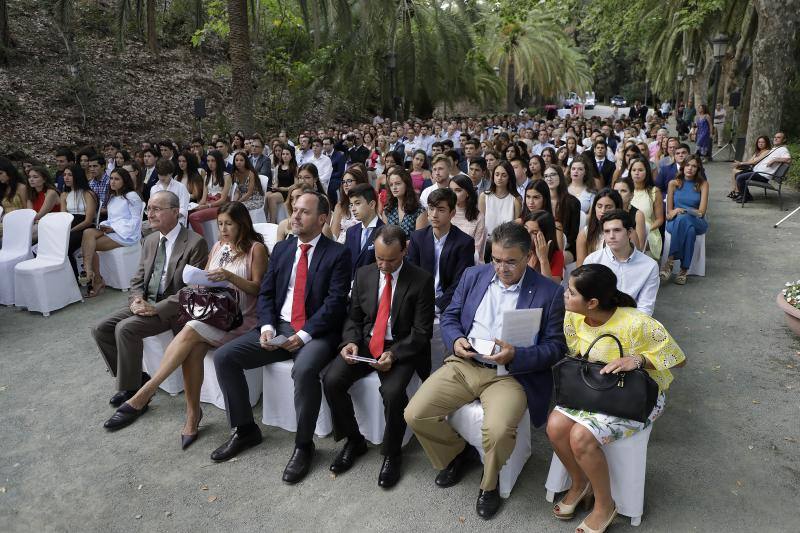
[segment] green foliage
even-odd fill
[[[785,184],[796,189],[800,189],[800,137],[794,137],[787,142],[787,147],[792,157],[792,163],[790,166]]]
[[[192,45],[196,47],[207,42],[210,38],[215,37],[221,40],[226,40],[230,32],[230,28],[228,20],[226,4],[225,0],[209,0],[206,5],[206,14],[207,18],[203,27],[192,34],[191,41]]]

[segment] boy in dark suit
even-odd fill
[[[384,224],[377,214],[377,198],[374,189],[368,184],[359,184],[351,189],[348,194],[353,215],[360,223],[353,226],[346,231],[345,246],[350,252],[352,265],[351,280],[353,279],[357,270],[362,266],[375,262],[374,241],[376,229]]]

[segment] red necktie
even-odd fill
[[[291,327],[297,332],[301,330],[304,325],[306,320],[305,309],[305,301],[306,285],[308,269],[308,257],[307,253],[311,246],[310,244],[300,244],[301,254],[298,262],[294,287],[291,317]]]
[[[375,359],[379,359],[384,350],[384,340],[390,315],[392,295],[392,276],[390,272],[385,274],[386,283],[381,298],[373,330],[373,334],[369,344],[370,353]]]

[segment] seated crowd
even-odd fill
[[[232,434],[210,457],[222,462],[263,441],[254,418],[244,371],[291,359],[297,427],[295,446],[281,479],[294,484],[309,474],[315,453],[314,432],[324,395],[331,412],[334,439],[345,441],[329,470],[340,475],[367,451],[348,390],[357,380],[377,371],[386,420],[378,485],[389,489],[401,479],[403,434],[410,426],[436,471],[437,486],[452,487],[479,455],[447,422],[446,416],[478,398],[483,408],[483,473],[475,511],[489,519],[500,509],[498,474],[514,450],[517,426],[527,410],[533,427],[546,426],[547,436],[574,483],[553,510],[556,519],[571,519],[582,500],[594,498],[594,508],[578,530],[603,532],[616,513],[602,446],[647,428],[662,413],[673,367],[682,366],[686,358],[664,327],[652,317],[660,282],[671,278],[674,261],[681,261],[676,283],[685,284],[697,236],[705,233],[709,186],[701,159],[676,139],[666,137],[663,120],[603,123],[593,119],[531,120],[528,116],[436,124],[388,123],[303,132],[295,143],[283,132],[266,144],[259,135],[213,136],[209,145],[197,137],[186,148],[169,141],[142,144],[132,156],[113,141],[102,152],[58,150],[56,175],[36,164],[23,173],[0,157],[0,195],[5,211],[28,207],[37,211],[37,219],[58,209],[75,215],[68,250],[75,274],[93,296],[104,290],[96,252],[141,244],[142,252],[127,306],[94,326],[91,333],[117,385],[106,429],[122,429],[144,414],[159,385],[179,367],[183,370],[187,414],[180,436],[183,449],[197,440],[203,414],[200,403],[204,356],[211,350]],[[566,355],[582,355],[606,364],[603,373],[645,369],[659,386],[659,400],[647,421],[641,422],[552,404],[552,366]],[[199,320],[182,321],[178,296],[187,264],[205,271],[210,282],[224,282],[237,293],[243,321],[228,332]],[[542,309],[540,323],[531,325],[530,342],[511,344],[501,337],[505,313],[517,309]],[[143,339],[169,330],[176,333],[152,377],[142,371]],[[276,244],[269,250],[252,217],[278,224]],[[215,221],[219,237],[209,252],[203,233],[205,222]],[[602,342],[586,353],[593,340],[608,332],[622,343]],[[405,391],[415,374],[423,383],[410,399]],[[82,251],[83,269],[73,256]]]

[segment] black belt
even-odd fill
[[[483,367],[491,369],[497,369],[498,365],[490,363],[486,363],[477,359],[473,358],[472,357],[472,361],[476,364]]]

